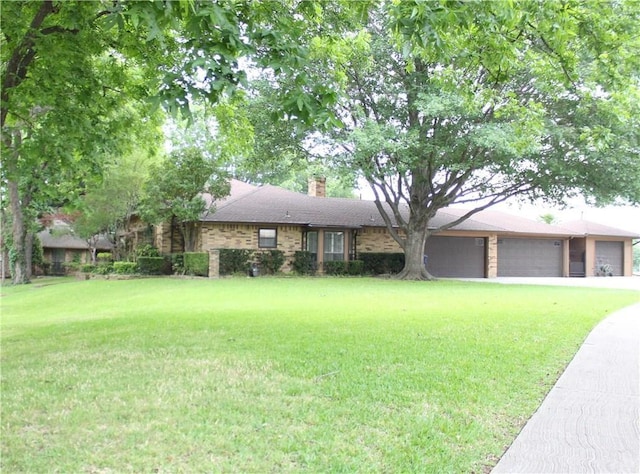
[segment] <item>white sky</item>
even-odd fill
[[[551,214],[555,216],[560,223],[575,220],[581,219],[594,222],[612,227],[637,233],[640,237],[640,207],[626,206],[608,206],[600,208],[592,207],[587,205],[582,202],[575,202],[565,209],[551,208],[542,206],[528,205],[521,205],[517,203],[501,205],[495,208],[503,211],[521,215],[529,218],[536,219],[541,215],[546,214]]]

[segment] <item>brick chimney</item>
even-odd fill
[[[314,176],[309,178],[308,183],[308,195],[315,197],[326,197],[326,178],[322,177]]]

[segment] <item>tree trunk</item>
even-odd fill
[[[421,227],[416,225],[411,225],[410,221],[404,247],[405,261],[404,269],[395,277],[399,279],[410,280],[432,280],[435,278],[427,272],[424,260],[424,247],[428,234],[427,225]]]
[[[22,284],[29,283],[29,276],[26,247],[26,229],[19,195],[18,184],[15,180],[8,180],[7,184],[9,191],[10,206],[12,215],[13,224],[12,235],[13,239],[11,252],[12,256],[11,262],[12,268],[12,278],[14,284]]]
[[[30,281],[33,275],[33,248],[34,236],[33,232],[25,232],[24,246],[25,252],[25,265],[27,280]]]
[[[183,240],[184,244],[184,252],[193,252],[195,251],[197,232],[197,227],[196,223],[192,222],[183,222],[180,226],[182,233]]]

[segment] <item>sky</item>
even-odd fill
[[[575,202],[563,209],[542,206],[526,205],[521,205],[517,203],[510,203],[494,208],[504,212],[516,214],[537,220],[542,215],[547,214],[551,214],[556,218],[558,223],[566,222],[576,220],[585,220],[636,233],[640,237],[640,207],[636,206],[608,206],[600,208],[589,206],[582,202]]]

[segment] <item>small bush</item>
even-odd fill
[[[84,265],[78,262],[66,262],[62,264],[65,269],[65,272],[73,272],[82,271],[82,266]],[[50,266],[49,262],[45,265]]]
[[[398,273],[403,269],[405,261],[403,253],[359,253],[359,259],[363,261],[363,272],[367,274],[377,275],[382,274],[393,274]]]
[[[348,262],[347,267],[347,272],[349,275],[356,276],[360,276],[364,274],[364,262],[361,260],[353,260]]]
[[[142,274],[149,275],[159,275],[164,273],[165,265],[165,259],[162,257],[138,257],[137,262],[138,271]]]
[[[316,261],[313,254],[307,251],[296,251],[294,254],[294,258],[292,262],[292,267],[294,272],[300,275],[311,275],[315,274],[316,270]]]
[[[280,250],[272,250],[268,251],[264,251],[257,254],[257,260],[259,265],[261,269],[264,274],[275,274],[279,272],[281,267],[285,263],[285,259],[284,252]]]
[[[219,270],[221,275],[247,274],[250,268],[253,251],[240,249],[220,249],[220,259]]]
[[[354,260],[352,261],[332,261],[324,262],[324,266],[325,274],[335,276],[343,276],[348,275],[353,276],[364,275],[364,263],[360,260]]]
[[[112,256],[111,252],[101,252],[97,253],[96,258],[99,263],[102,262],[109,262],[112,260]]]
[[[185,273],[189,275],[204,276],[208,276],[209,262],[209,254],[202,252],[185,252],[183,255],[184,267]]]
[[[137,265],[135,262],[117,261],[113,263],[113,267],[114,273],[118,274],[125,275],[135,274],[137,270]]]
[[[96,266],[92,264],[88,263],[86,264],[81,264],[80,267],[80,271],[84,273],[93,273],[94,269]]]
[[[158,249],[149,244],[145,244],[140,246],[136,248],[135,253],[136,257],[160,257],[160,253],[159,253]]]
[[[113,273],[114,269],[113,264],[110,262],[101,262],[97,264],[99,265],[94,266],[93,271],[92,273],[100,275],[107,275],[111,273]]]
[[[175,253],[170,255],[172,273],[179,275],[184,275],[185,273],[184,258],[184,254],[180,253]]]
[[[347,275],[348,262],[344,261],[328,261],[324,263],[324,268],[325,274],[333,276]]]

